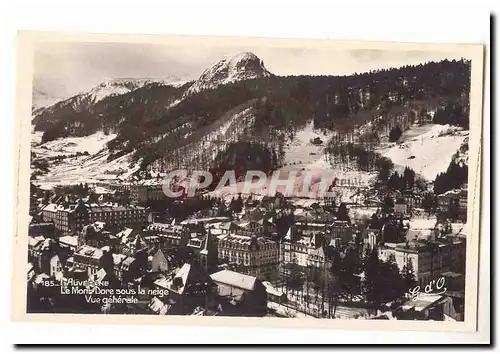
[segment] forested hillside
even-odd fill
[[[108,160],[133,152],[135,160],[143,159],[143,169],[153,163],[164,160],[171,164],[174,155],[182,159],[185,153],[176,155],[175,151],[187,146],[196,149],[196,143],[222,125],[220,119],[229,120],[228,112],[242,112],[236,107],[245,107],[253,118],[247,119],[241,128],[232,130],[237,137],[249,137],[248,141],[259,140],[262,144],[256,149],[269,151],[270,156],[265,160],[273,165],[281,160],[280,151],[285,140],[306,124],[309,119],[313,119],[315,128],[334,131],[345,135],[340,141],[361,126],[376,119],[385,119],[403,112],[411,116],[425,116],[430,109],[434,112],[433,119],[442,124],[456,124],[468,129],[470,61],[446,61],[345,76],[270,76],[226,84],[189,95],[184,95],[192,83],[179,87],[151,84],[126,94],[108,97],[94,104],[79,106],[78,111],[73,105],[60,103],[34,118],[35,130],[44,131],[43,141],[47,141],[66,136],[84,136],[99,131],[116,133],[117,137],[108,143],[110,153]],[[223,164],[239,156],[238,148],[247,149],[248,145],[220,144],[213,154],[219,156],[217,162]],[[345,148],[357,151],[357,164],[363,168],[366,164],[377,166],[376,157],[367,155],[353,145]],[[206,158],[196,158],[197,152],[192,152],[192,159],[207,164]],[[230,139],[229,134],[218,135],[213,139]],[[332,151],[339,148],[331,145]]]

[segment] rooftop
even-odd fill
[[[76,256],[77,255],[78,255],[96,259],[100,259],[103,255],[103,251],[100,249],[86,245],[84,245],[75,251]]]
[[[424,311],[444,298],[444,295],[419,293],[419,295],[414,298],[409,300],[402,306],[403,310],[408,310],[413,309],[419,312]]]
[[[214,282],[229,285],[242,289],[251,291],[255,289],[255,286],[257,278],[249,275],[243,274],[228,270],[224,270],[217,272],[210,275],[210,276]]]
[[[63,236],[59,238],[59,242],[73,247],[77,247],[78,243],[78,238],[75,236]]]

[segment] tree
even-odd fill
[[[411,259],[408,259],[408,260],[403,267],[402,272],[402,278],[404,289],[406,289],[406,291],[408,291],[413,288],[416,284],[415,274],[414,271],[413,264]]]
[[[380,230],[383,224],[383,221],[378,217],[377,213],[374,213],[371,218],[369,225],[369,228],[372,229]]]
[[[287,273],[286,276],[286,285],[287,289],[291,289],[292,291],[292,295],[296,295],[295,291],[296,292],[301,289],[302,289],[303,281],[302,273],[299,268],[299,266],[295,263],[289,263],[285,265]]]
[[[240,193],[237,199],[235,199],[233,198],[230,204],[230,209],[231,209],[233,213],[239,213],[242,211],[243,205],[243,201]]]
[[[374,306],[378,306],[381,301],[381,297],[382,293],[380,277],[380,260],[379,260],[377,247],[375,247],[370,251],[369,249],[367,252],[368,254],[365,260],[364,275],[363,287],[363,291],[368,302],[371,302]]]
[[[351,296],[359,292],[358,285],[358,279],[356,275],[357,271],[357,265],[358,259],[355,248],[348,247],[345,251],[345,255],[342,259],[341,266],[339,274],[339,278],[341,283],[341,289],[344,294]]]
[[[393,210],[394,206],[394,202],[393,198],[388,195],[385,196],[383,203],[383,211],[388,213],[389,212]]]
[[[389,159],[385,157],[383,157],[377,160],[377,166],[379,170],[378,179],[382,182],[386,183],[394,166],[393,162]]]
[[[448,207],[448,217],[453,221],[458,219],[459,214],[460,210],[459,199],[457,198],[454,198],[450,199]]]
[[[415,171],[412,169],[406,166],[403,175],[404,184],[403,188],[411,189],[414,187],[415,183]]]
[[[402,131],[400,127],[398,126],[396,126],[392,128],[389,134],[389,140],[390,142],[394,142],[398,140],[401,136],[402,135]]]
[[[332,266],[326,273],[327,278],[326,281],[326,285],[325,294],[328,300],[328,305],[327,303],[328,309],[328,318],[335,318],[338,302],[339,296],[341,292],[342,282],[340,275],[339,275]]]
[[[422,200],[422,206],[424,210],[428,213],[435,211],[436,207],[436,203],[435,196],[431,193],[425,193]]]
[[[394,171],[392,175],[390,177],[387,183],[387,187],[391,190],[396,191],[396,190],[400,190],[402,189],[401,187],[402,183],[401,178],[397,171]]]
[[[348,210],[345,204],[346,203],[341,203],[339,206],[337,214],[338,219],[340,220],[349,222],[350,225],[350,218],[348,214]]]
[[[395,300],[401,296],[405,292],[404,288],[403,279],[400,274],[399,269],[396,262],[394,254],[391,253],[385,262],[382,262],[380,269],[380,287],[382,295],[384,301],[391,301]]]

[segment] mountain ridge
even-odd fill
[[[216,62],[211,66],[203,71],[199,78],[195,81],[187,91],[185,95],[195,94],[205,90],[213,89],[221,85],[233,83],[239,81],[246,80],[269,77],[273,75],[265,68],[262,60],[254,54],[250,52],[241,52],[235,55],[224,57]]]

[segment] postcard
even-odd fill
[[[476,331],[479,248],[481,215],[480,204],[483,68],[483,45],[369,42],[310,39],[81,34],[27,31],[18,33],[16,164],[17,177],[12,309],[15,321],[256,326],[275,326],[311,328],[458,331]]]

